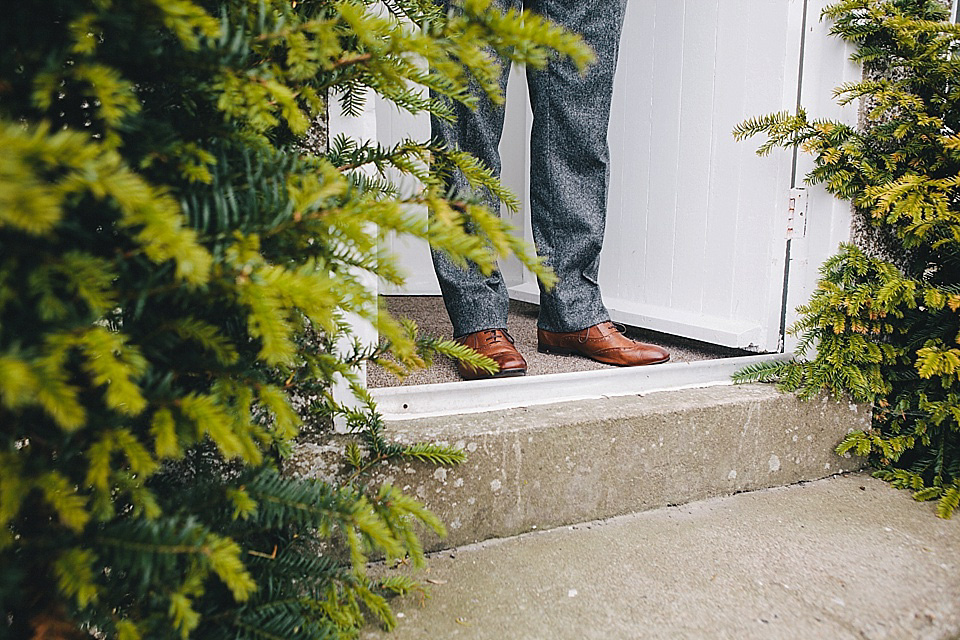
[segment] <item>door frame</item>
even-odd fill
[[[385,419],[408,419],[432,415],[449,415],[609,396],[641,394],[661,390],[731,384],[731,374],[749,364],[787,358],[797,340],[783,336],[782,330],[796,318],[795,307],[807,299],[815,286],[819,264],[850,236],[850,208],[818,187],[803,191],[808,205],[804,232],[785,239],[786,252],[783,261],[784,293],[781,308],[771,312],[781,314],[779,353],[688,363],[670,363],[648,367],[544,375],[519,378],[369,389]],[[838,64],[843,67],[843,80],[859,78],[859,68],[848,61],[849,48],[817,25],[820,12],[829,0],[789,0],[798,7],[793,19],[797,25],[797,100],[812,114],[856,122],[857,105],[838,110],[831,100]],[[670,332],[671,326],[690,325],[695,321],[680,314],[657,321],[642,310],[610,299],[608,305],[615,320]],[[696,336],[705,341],[724,342],[745,339],[757,328],[731,322],[728,326],[706,328]],[[539,296],[536,286],[517,270],[505,265],[504,274],[511,286],[511,298],[534,302]],[[812,164],[812,159],[794,154],[791,186],[795,186]],[[372,107],[360,129],[360,138],[375,139],[376,113]],[[331,135],[359,127],[331,113]],[[783,217],[786,225],[789,194],[784,194]],[[528,170],[522,172],[524,192],[528,186]],[[523,126],[529,131],[530,117],[528,113]],[[342,388],[335,397],[347,400]],[[958,0],[953,0],[955,16]]]

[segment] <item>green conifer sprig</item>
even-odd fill
[[[394,622],[377,583],[364,576],[363,563],[371,552],[423,558],[414,525],[443,531],[436,519],[396,489],[368,486],[372,465],[391,458],[455,464],[463,453],[444,445],[388,443],[373,405],[351,410],[334,402],[329,389],[341,377],[366,401],[353,367],[390,356],[400,370],[419,365],[435,350],[460,355],[480,367],[490,363],[454,344],[422,338],[381,311],[357,272],[366,271],[400,284],[403,276],[377,244],[388,231],[413,234],[489,270],[498,254],[524,251],[504,224],[466,195],[444,193],[444,172],[460,166],[475,186],[513,202],[484,166],[428,140],[381,147],[355,140],[305,153],[301,136],[325,111],[328,95],[357,113],[373,91],[407,111],[450,116],[449,100],[473,101],[469,83],[476,77],[499,99],[490,50],[539,66],[558,50],[582,66],[590,57],[577,38],[526,14],[501,15],[478,0],[444,16],[430,0],[388,0],[385,9],[367,0],[300,2],[51,0],[40,13],[28,3],[11,7],[0,24],[0,350],[0,594],[3,634],[28,638],[39,628],[68,629],[78,637],[173,638],[352,637],[370,611],[388,626]],[[313,428],[334,415],[345,415],[359,439],[350,450],[350,482],[326,484],[277,475],[292,438],[306,419]],[[376,323],[386,342],[338,354],[333,345],[351,339],[348,314]],[[398,173],[418,178],[424,190],[402,194],[391,180]],[[423,225],[410,210],[426,206],[436,224]],[[411,591],[411,584],[383,584],[387,590]],[[538,272],[549,278],[529,254],[520,253]]]

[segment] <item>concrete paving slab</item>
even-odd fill
[[[915,503],[908,494],[864,474],[851,474],[792,486],[758,491],[477,544],[436,554],[419,577],[428,581],[429,599],[413,596],[393,601],[400,621],[393,635],[369,629],[363,639],[560,640],[671,638],[801,639],[960,639],[960,517],[948,522],[935,517],[932,503]]]

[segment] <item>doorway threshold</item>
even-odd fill
[[[650,366],[573,372],[465,382],[450,382],[400,387],[382,387],[369,390],[385,420],[407,420],[426,417],[463,414],[600,398],[647,394],[661,391],[729,385],[735,372],[751,364],[790,358],[784,354],[763,354],[701,361],[669,363]]]
[[[579,357],[537,353],[536,342],[537,305],[512,300],[507,323],[517,346],[528,362],[527,376],[464,382],[457,375],[455,362],[439,355],[428,369],[415,371],[402,380],[375,364],[369,367],[367,373],[368,389],[385,420],[404,420],[433,416],[464,414],[606,397],[636,395],[660,391],[731,384],[731,374],[752,363],[786,358],[783,354],[757,354],[628,327],[625,332],[629,337],[664,347],[671,353],[670,363],[630,368],[613,367]],[[395,317],[412,319],[423,333],[450,338],[451,328],[440,296],[385,296],[386,307]]]
[[[528,365],[527,377],[562,373],[617,370],[619,368],[580,357],[538,353],[537,348],[537,326],[538,305],[512,299],[510,304],[507,327]],[[393,295],[384,297],[386,307],[394,317],[412,320],[423,334],[452,339],[452,331],[442,299],[438,296]],[[627,326],[626,335],[631,338],[663,347],[671,354],[670,363],[689,362],[753,355],[750,351],[719,346]],[[429,368],[412,371],[402,379],[382,367],[370,365],[367,372],[367,386],[371,389],[386,387],[417,387],[431,384],[460,382],[460,377],[452,360],[438,355]]]

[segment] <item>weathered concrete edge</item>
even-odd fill
[[[457,445],[468,452],[468,462],[454,468],[439,468],[421,463],[383,464],[373,480],[390,483],[419,498],[448,525],[448,538],[440,540],[430,534],[424,540],[427,549],[437,549],[708,498],[810,480],[860,468],[861,460],[836,456],[834,446],[851,430],[869,428],[870,414],[866,407],[824,399],[802,402],[767,385],[744,385],[659,392],[645,395],[570,402],[478,414],[439,417],[389,424],[387,437],[402,443],[429,441]],[[297,474],[326,478],[333,471],[342,443],[300,441],[289,467]]]

